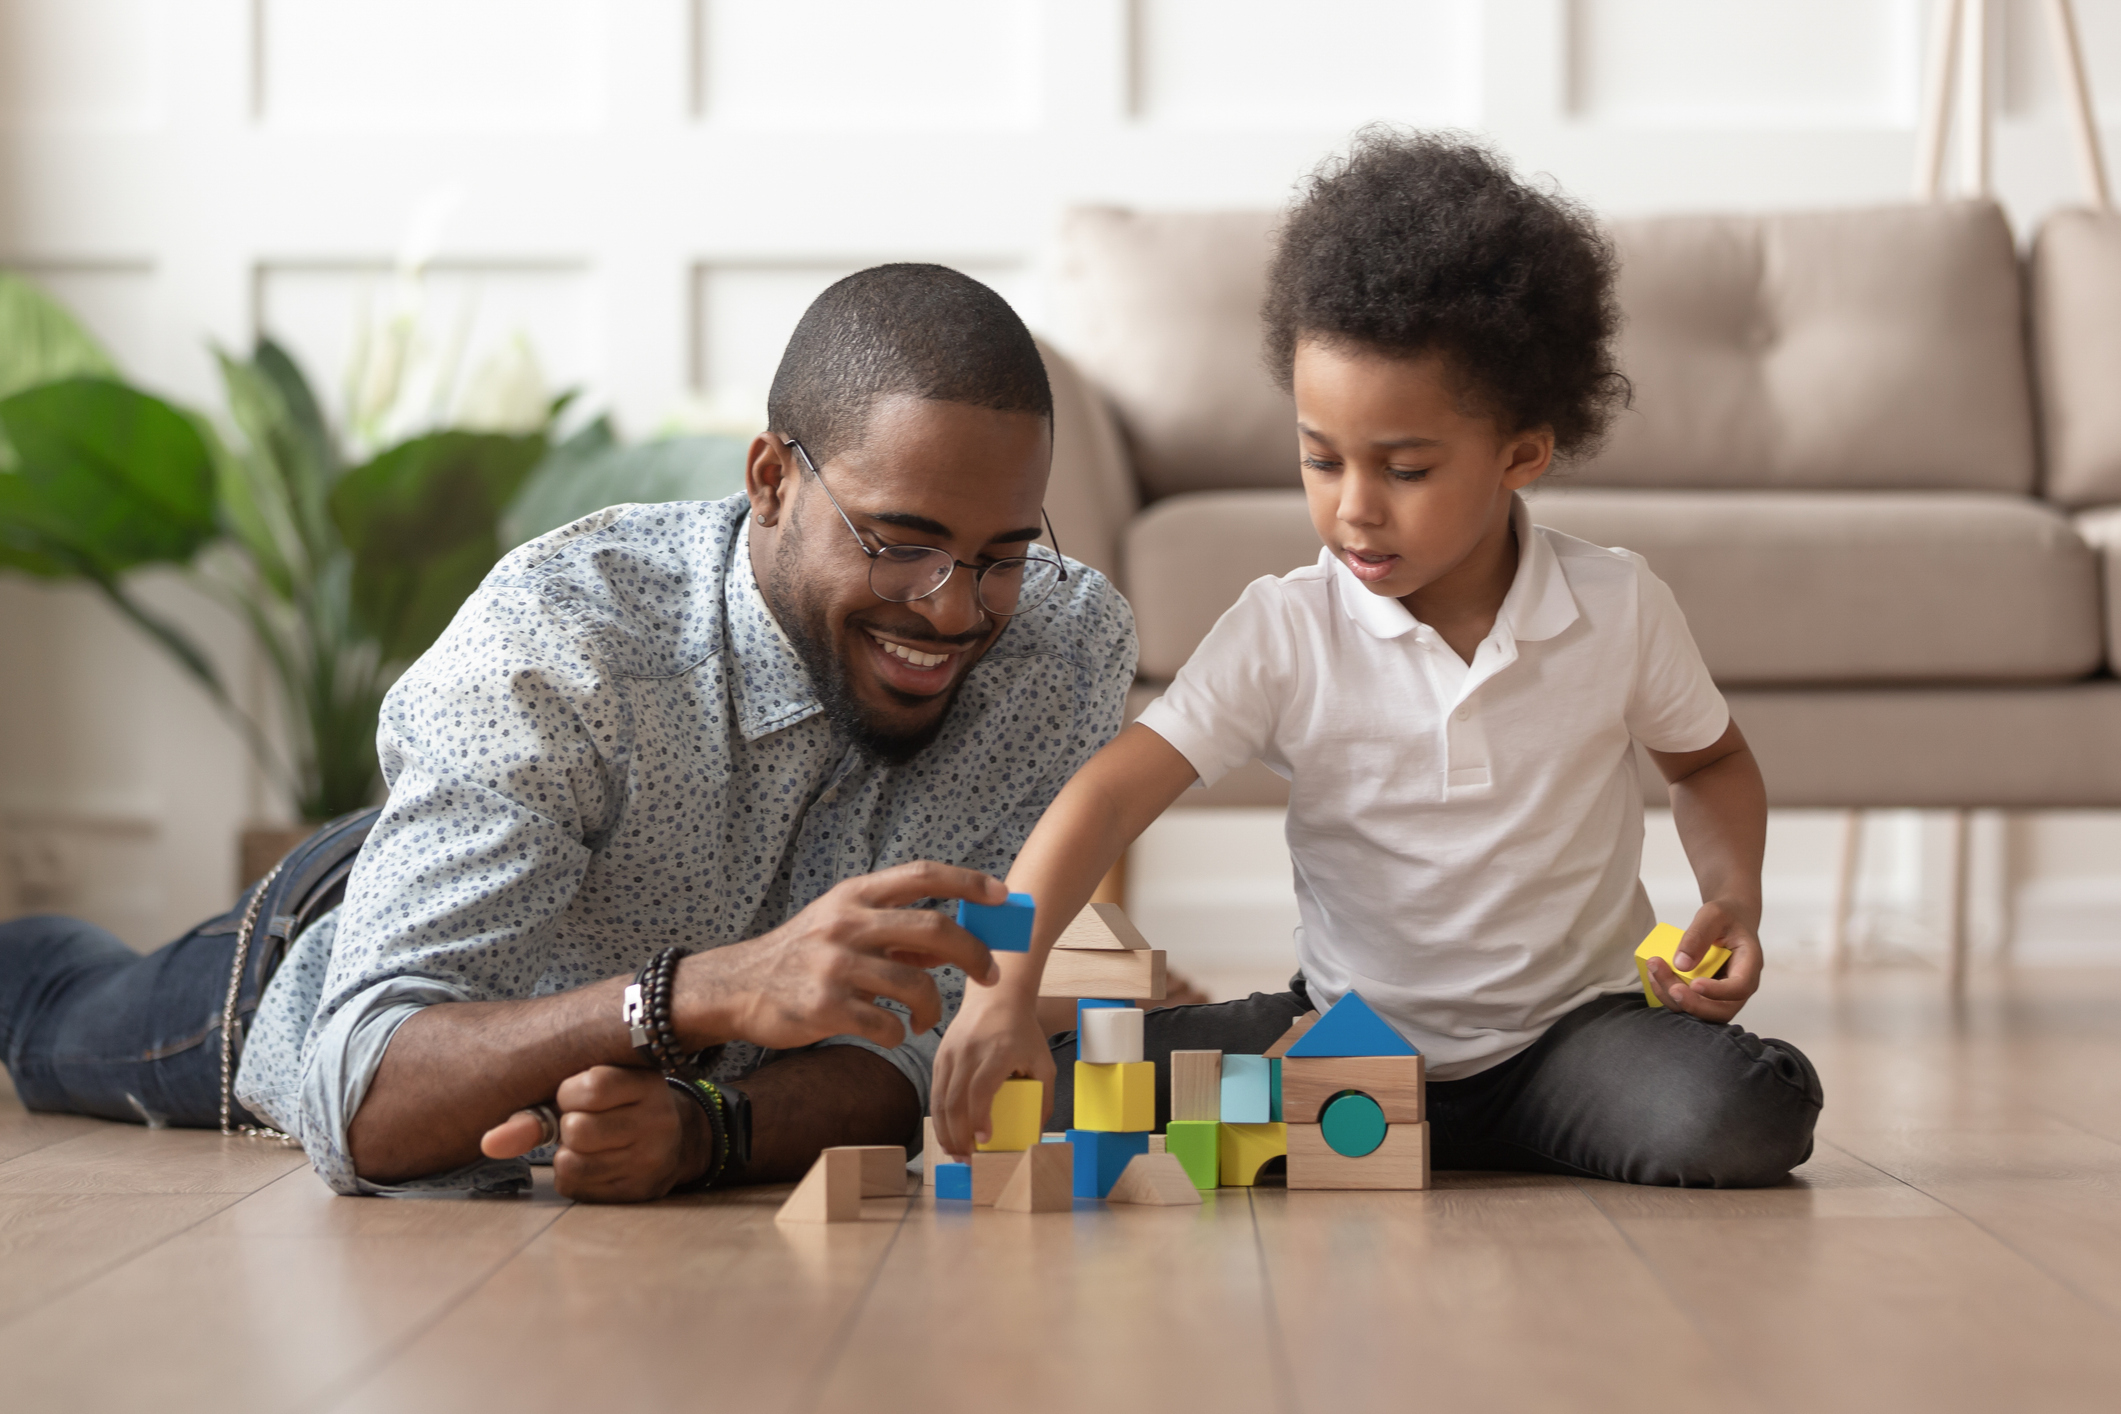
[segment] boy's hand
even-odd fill
[[[1689,983],[1661,959],[1651,959],[1648,964],[1651,986],[1660,1000],[1670,1008],[1717,1023],[1729,1023],[1758,988],[1764,956],[1757,935],[1757,910],[1722,902],[1708,902],[1697,913],[1674,955],[1680,969],[1691,969],[1713,944],[1729,949],[1731,955],[1715,978]]]
[[[991,1106],[1003,1082],[1017,1075],[1040,1080],[1043,1089],[1041,1127],[1051,1110],[1055,1069],[1047,1039],[1037,1019],[1035,1003],[999,989],[968,991],[960,1010],[943,1039],[934,1064],[930,1106],[938,1147],[947,1155],[971,1154],[977,1142],[992,1136]]]

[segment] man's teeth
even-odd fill
[[[937,666],[947,661],[950,655],[923,653],[892,641],[873,635],[871,637],[885,650],[917,667],[924,668]]]

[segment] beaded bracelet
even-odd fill
[[[713,1148],[708,1166],[696,1180],[673,1187],[672,1192],[697,1192],[710,1188],[728,1166],[731,1152],[731,1139],[725,1099],[718,1087],[707,1079],[685,1080],[666,1076],[666,1083],[684,1094],[702,1110],[709,1128]]]

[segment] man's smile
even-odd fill
[[[869,654],[885,684],[901,693],[918,697],[930,697],[946,690],[969,651],[969,647],[952,647],[929,640],[926,647],[916,647],[913,641],[865,626],[861,633],[869,646]]]

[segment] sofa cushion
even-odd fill
[[[2074,523],[2079,535],[2099,554],[2103,587],[2102,602],[2107,663],[2121,669],[2121,506],[2112,506],[2077,516]]]
[[[2121,502],[2121,316],[2121,216],[2111,212],[2065,211],[2048,218],[2035,241],[2032,258],[2032,307],[2035,359],[2040,381],[2042,429],[2047,460],[2045,490],[2052,499],[2071,505]]]
[[[1762,488],[1949,488],[2025,492],[2034,485],[2035,458],[2017,262],[2007,221],[1992,202],[1964,202],[1813,214],[1668,218],[1620,221],[1612,228],[1621,259],[1621,365],[1634,384],[1634,407],[1619,418],[1605,451],[1577,474],[1582,484]]]
[[[2062,516],[2027,498],[1948,492],[1664,492],[1585,488],[1543,491],[1530,501],[1535,521],[1594,542],[1637,550],[1673,589],[1713,674],[1723,684],[1789,684],[2064,681],[2095,671],[2103,658],[2097,556]],[[1194,493],[1160,502],[1140,515],[1126,533],[1124,565],[1139,628],[1142,676],[1167,681],[1250,580],[1311,562],[1319,551],[1300,492]]]

